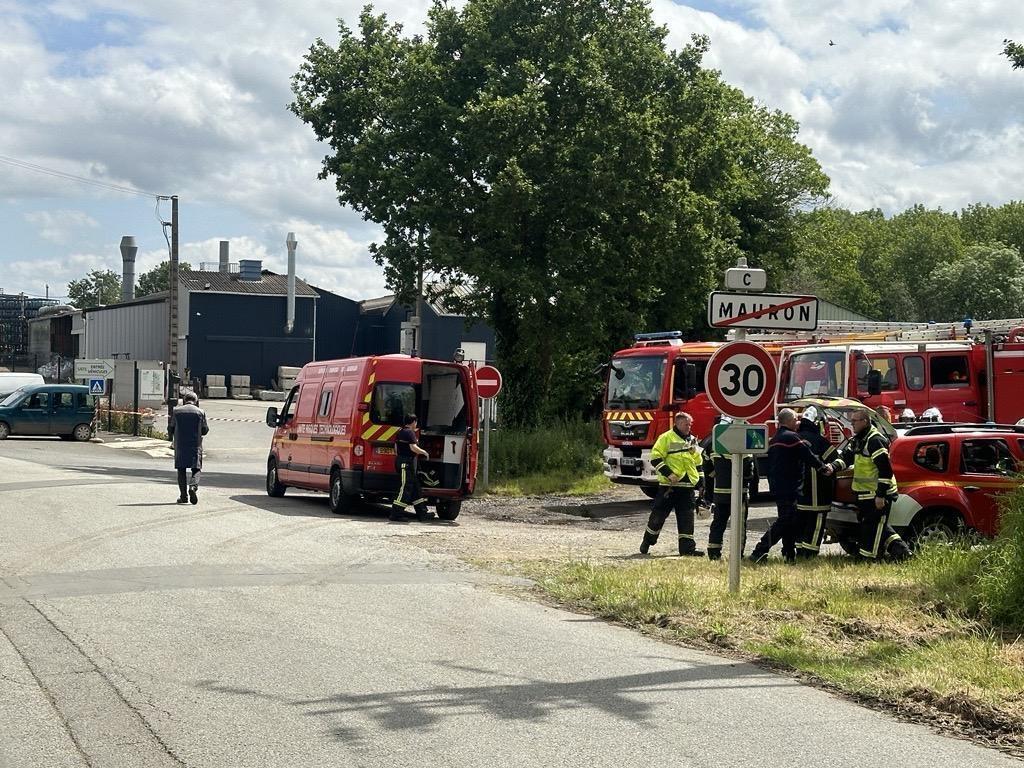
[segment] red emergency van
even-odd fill
[[[288,487],[329,492],[330,509],[339,515],[350,511],[359,497],[383,501],[393,499],[400,486],[395,464],[395,439],[407,414],[415,413],[419,420],[419,443],[431,456],[420,459],[418,470],[422,492],[434,503],[439,519],[452,520],[458,516],[462,499],[472,494],[475,486],[477,463],[478,396],[474,369],[468,364],[420,359],[401,354],[312,362],[303,367],[279,414],[277,407],[268,408],[266,423],[275,429],[267,464],[266,486],[269,496],[282,497]]]

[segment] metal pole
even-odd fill
[[[133,361],[133,385],[134,389],[133,400],[133,436],[139,436],[139,391],[139,380],[138,361]]]
[[[741,518],[743,506],[742,492],[743,476],[743,454],[733,453],[731,457],[732,468],[731,489],[730,533],[729,586],[730,593],[738,593],[740,588],[740,566],[743,546],[744,528]],[[736,331],[735,341],[745,341],[746,332],[741,328]],[[747,267],[747,261],[743,256],[737,259],[737,267]],[[744,424],[747,420],[739,420],[738,423]]]
[[[995,422],[995,382],[994,349],[993,331],[990,329],[984,329],[986,364],[987,415],[988,422]]]
[[[169,338],[168,359],[170,370],[180,378],[178,351],[179,320],[178,316],[179,306],[179,235],[178,202],[177,196],[171,196],[172,213],[171,220],[171,248],[168,274],[169,302],[168,306],[169,324]]]
[[[489,488],[489,454],[490,440],[491,418],[491,405],[493,398],[488,398],[484,400],[484,416],[483,439],[483,466],[482,470],[483,484],[485,489]]]

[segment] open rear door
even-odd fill
[[[423,491],[428,495],[460,497],[472,493],[476,476],[478,404],[467,365],[424,362],[423,367],[420,413],[420,444],[431,456],[420,463],[420,480]]]

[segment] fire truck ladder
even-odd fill
[[[779,331],[747,334],[747,339],[754,341],[805,341],[825,343],[832,342],[966,340],[982,334],[987,330],[996,335],[1005,335],[1014,329],[1024,327],[1024,318],[973,321],[970,325],[959,323],[929,323],[827,320],[819,321],[816,331]]]

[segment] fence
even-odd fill
[[[97,405],[97,420],[98,426],[108,432],[161,439],[167,439],[167,433],[158,428],[156,422],[159,414],[149,409],[137,411],[109,406],[109,402]]]

